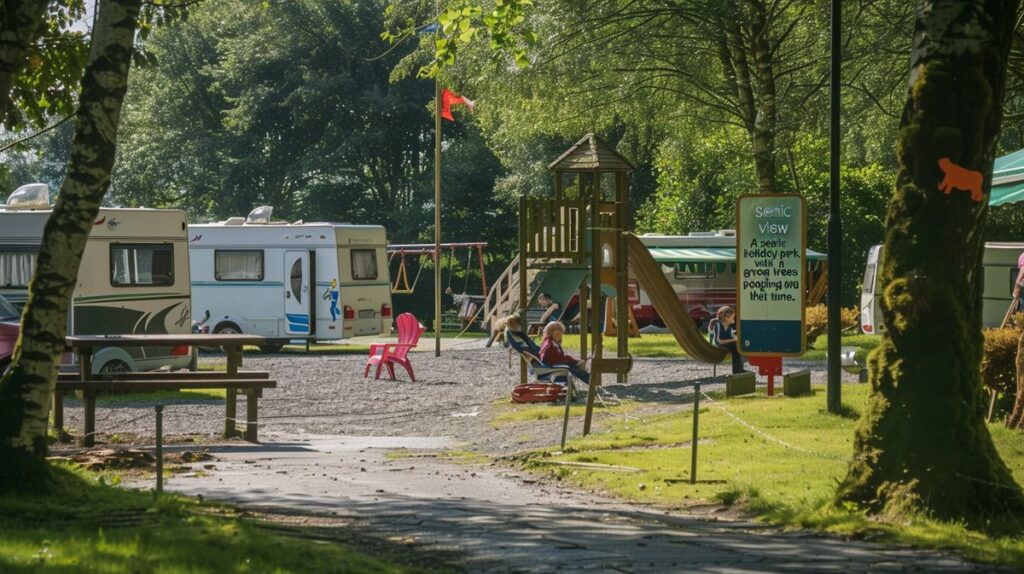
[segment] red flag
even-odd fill
[[[440,113],[441,117],[454,122],[455,120],[451,113],[451,106],[458,104],[465,104],[471,113],[476,102],[462,96],[456,94],[444,87],[441,96],[441,106]]]

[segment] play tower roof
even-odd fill
[[[549,169],[558,172],[629,172],[633,171],[633,165],[593,133],[588,133],[548,166]]]

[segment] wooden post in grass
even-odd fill
[[[565,407],[563,425],[561,439],[561,450],[564,451],[567,437],[567,430],[570,414],[570,408],[573,397],[574,383],[570,378],[567,383],[565,402]]]
[[[156,459],[156,481],[155,496],[161,496],[163,488],[163,464],[162,417],[163,405],[155,405],[156,419],[156,451],[155,455]]]
[[[690,484],[696,484],[698,441],[698,426],[699,416],[700,394],[701,391],[699,382],[696,382],[694,388],[693,426],[691,449],[691,459]]]

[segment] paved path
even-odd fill
[[[218,460],[211,471],[170,479],[167,489],[240,503],[250,507],[282,509],[344,519],[350,524],[413,540],[429,548],[460,553],[467,571],[510,572],[597,571],[630,572],[989,572],[992,568],[942,554],[882,546],[802,533],[784,532],[751,523],[677,514],[567,491],[504,467],[462,464],[430,457],[428,453],[453,446],[444,438],[311,436],[296,440],[267,436],[265,445],[228,445],[210,449]],[[410,448],[413,457],[388,458],[388,451]]]

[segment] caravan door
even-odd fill
[[[284,262],[285,304],[285,332],[289,335],[310,335],[310,299],[311,295],[310,280],[310,262],[309,251],[285,251]]]

